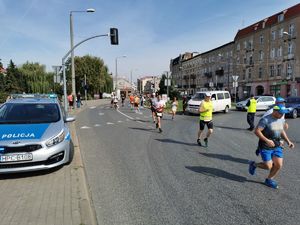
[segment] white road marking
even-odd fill
[[[118,121],[118,123],[122,123],[124,121]]]
[[[95,124],[94,127],[98,127],[102,125],[99,124]]]
[[[99,116],[100,114],[100,116],[105,114],[103,113],[98,113]]]
[[[95,106],[92,106],[88,108],[92,109],[95,109],[97,107]]]
[[[117,109],[118,112],[128,118],[132,120],[135,119],[123,113]]]
[[[137,117],[134,119],[141,120],[139,119],[141,118]]]
[[[136,122],[141,123],[142,123],[144,122],[138,121]]]
[[[109,125],[113,125],[115,123],[108,122],[105,124]]]
[[[91,128],[87,126],[83,126],[79,129],[89,129]]]

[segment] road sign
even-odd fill
[[[239,77],[240,76],[232,76],[233,81],[237,82],[237,81]]]
[[[209,87],[213,87],[214,85],[214,83],[213,82],[209,82]]]
[[[171,86],[171,79],[165,79],[165,84],[164,82],[165,86]]]
[[[238,87],[238,82],[233,82],[233,87]]]

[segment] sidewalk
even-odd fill
[[[74,158],[71,164],[66,166],[49,171],[45,171],[30,173],[0,175],[0,188],[1,192],[0,199],[1,204],[0,211],[0,225],[15,225],[19,224],[26,225],[96,225],[97,223],[92,206],[88,189],[86,178],[75,129],[75,123],[71,123],[70,127],[75,153]],[[90,106],[95,106],[109,102],[105,100],[90,101],[80,109],[76,109],[73,113],[75,115]]]

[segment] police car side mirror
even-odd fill
[[[71,122],[75,121],[75,117],[73,116],[68,116],[65,118],[65,122]]]

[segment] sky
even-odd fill
[[[95,13],[73,13],[74,45],[89,37],[109,33],[109,27],[116,27],[119,31],[119,45],[110,45],[110,37],[102,37],[93,39],[82,44],[75,49],[75,56],[81,56],[88,55],[100,57],[108,67],[110,72],[115,75],[115,63],[117,58],[118,76],[123,76],[130,79],[131,74],[134,81],[137,77],[150,76],[158,76],[169,70],[170,60],[185,52],[204,52],[232,41],[238,30],[243,28],[292,6],[300,2],[295,0],[253,0],[249,1],[239,0],[0,0],[0,58],[5,68],[11,59],[17,65],[21,65],[27,61],[39,63],[45,65],[48,72],[53,71],[52,66],[61,65],[62,59],[70,49],[70,11],[83,11],[89,8],[95,9]],[[125,54],[127,58],[119,58]]]

